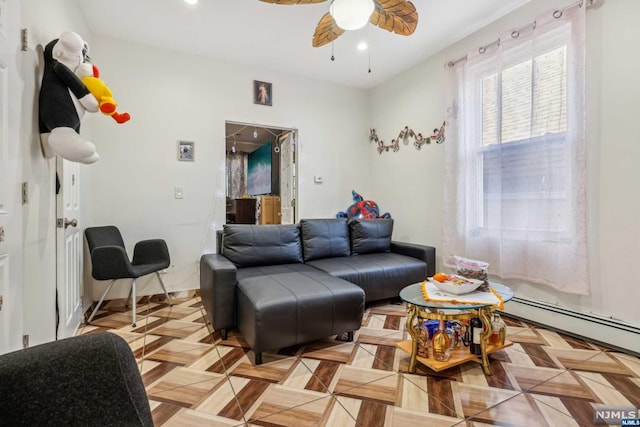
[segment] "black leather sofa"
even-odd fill
[[[361,220],[340,219],[304,219],[293,225],[225,225],[217,235],[217,253],[202,255],[200,263],[200,286],[203,305],[214,329],[220,331],[224,340],[229,330],[237,328],[255,353],[256,364],[260,364],[262,351],[282,348],[345,332],[352,340],[354,331],[360,328],[365,302],[397,297],[401,289],[409,284],[421,281],[435,272],[435,247],[392,241],[393,219]]]

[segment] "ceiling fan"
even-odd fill
[[[332,0],[329,12],[322,17],[316,28],[312,43],[313,47],[319,47],[335,40],[347,30],[355,30],[363,27],[368,22],[393,33],[406,36],[413,34],[417,25],[418,15],[415,7],[411,1],[407,0]],[[328,0],[259,0],[268,3],[289,5],[322,3]]]

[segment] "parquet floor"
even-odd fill
[[[239,334],[234,332],[224,341],[205,323],[199,297],[187,293],[175,296],[173,308],[154,298],[141,298],[139,302],[137,328],[131,328],[131,312],[125,308],[123,299],[110,301],[89,326],[81,327],[80,334],[107,331],[120,335],[128,341],[138,361],[156,426],[394,426],[492,426],[593,426],[593,408],[596,404],[640,406],[640,359],[503,316],[508,326],[508,337],[515,345],[490,355],[493,376],[485,376],[479,364],[470,363],[438,373],[420,365],[415,375],[407,373],[409,357],[394,346],[395,342],[404,339],[405,307],[400,303],[388,302],[368,307],[360,330],[356,333],[354,342],[341,342],[332,337],[305,345],[264,353],[262,366],[254,366],[252,354]]]

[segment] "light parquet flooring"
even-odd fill
[[[108,331],[126,339],[137,359],[156,426],[363,426],[367,427],[442,426],[593,426],[593,409],[596,404],[640,406],[640,359],[587,342],[503,316],[508,326],[508,338],[515,344],[489,356],[493,375],[485,376],[479,364],[472,362],[437,373],[419,364],[416,374],[408,373],[409,356],[394,346],[396,342],[409,337],[404,330],[406,312],[403,303],[389,301],[368,307],[354,342],[344,342],[331,337],[307,344],[264,353],[262,366],[253,365],[253,354],[237,331],[232,331],[226,341],[206,323],[199,297],[193,292],[174,296],[174,305],[170,308],[160,297],[140,298],[136,328],[131,327],[131,313],[122,300],[109,301],[91,323],[81,328],[80,334]]]

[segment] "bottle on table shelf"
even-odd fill
[[[470,354],[481,355],[481,334],[483,331],[483,325],[481,320],[479,317],[475,317],[470,320],[471,337],[470,350]]]
[[[445,330],[445,325],[444,320],[440,320],[439,328],[435,333],[432,340],[433,356],[435,360],[443,362],[449,360],[450,354],[451,339]]]
[[[458,347],[458,345],[462,339],[462,324],[458,321],[447,322],[447,332],[451,340],[451,348],[452,350]]]
[[[429,332],[427,327],[426,322],[420,322],[418,332],[417,355],[421,357],[427,358],[429,357],[428,353],[429,345]]]
[[[489,339],[489,342],[494,345],[503,346],[505,341],[506,335],[506,325],[498,313],[493,313],[491,322],[492,328],[492,334]]]

